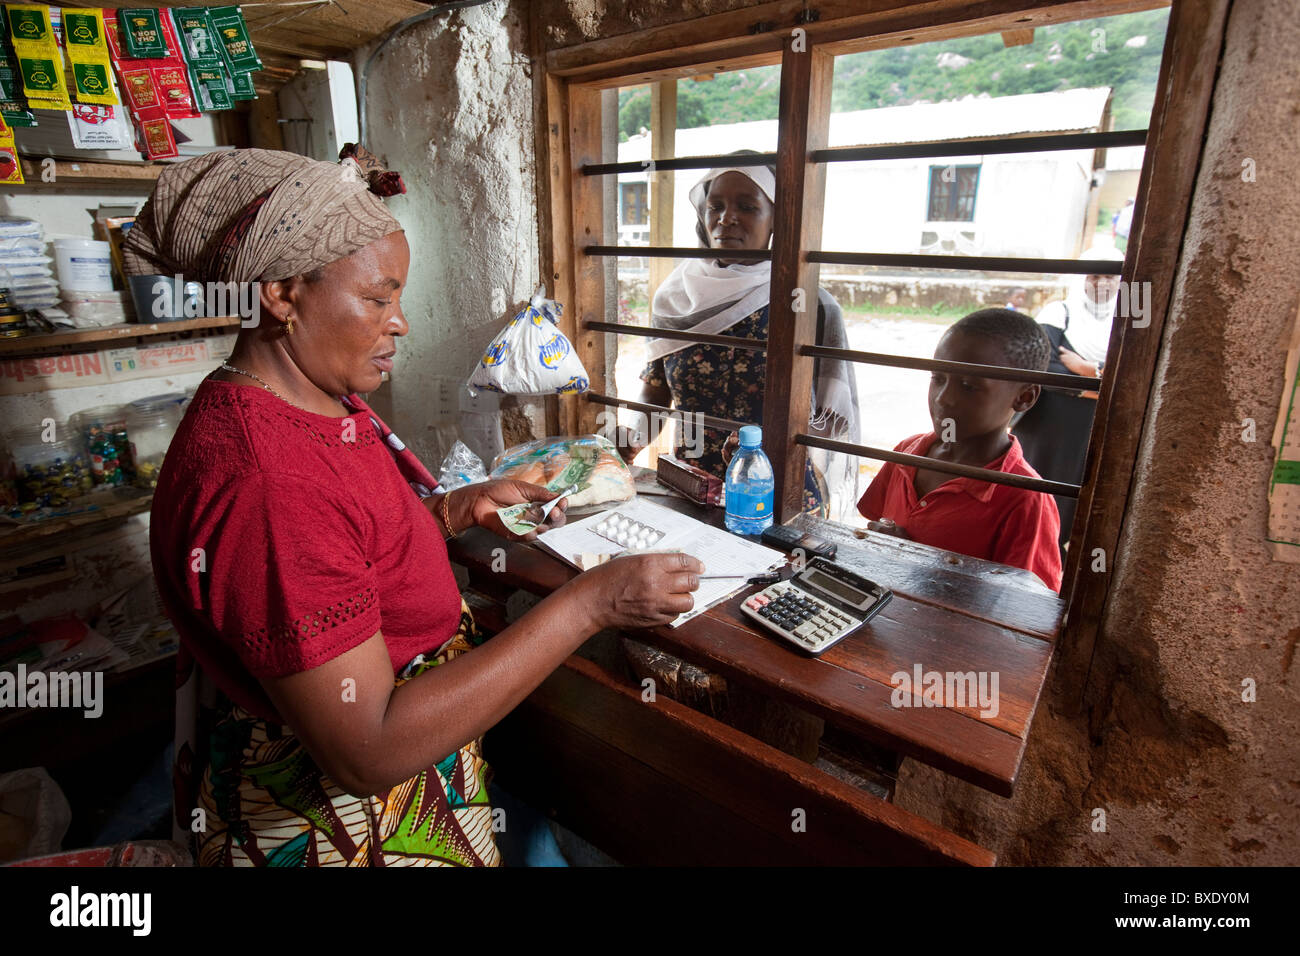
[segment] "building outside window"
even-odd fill
[[[950,166],[932,166],[930,170],[929,196],[927,221],[973,221],[980,165]]]

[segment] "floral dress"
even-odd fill
[[[639,378],[651,386],[668,386],[677,409],[762,425],[767,353],[744,348],[734,349],[710,345],[691,345],[647,364]],[[703,449],[699,458],[689,458],[691,463],[720,477],[725,477],[726,467],[721,450],[730,432],[706,427],[697,448]],[[808,460],[805,471],[804,512],[822,512],[829,498],[824,481]],[[766,305],[721,333],[726,336],[767,339],[769,310]],[[681,458],[690,444],[679,444],[675,452]]]

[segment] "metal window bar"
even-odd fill
[[[1075,134],[1059,134],[1013,138],[1003,137],[872,146],[834,147],[811,151],[810,160],[815,163],[856,162],[916,158],[929,158],[1074,150],[1145,145],[1148,130],[1131,130]]]
[[[833,348],[813,345],[799,345],[799,354],[816,358],[821,357],[873,365],[970,375],[976,377],[1020,382],[1073,391],[1099,389],[1101,382],[1100,378],[971,363],[963,363]],[[596,321],[583,321],[582,327],[589,331],[686,341],[706,345],[755,351],[766,351],[766,339],[727,336]]]
[[[584,255],[595,257],[633,257],[668,258],[718,258],[718,249],[710,247],[686,247],[589,245],[581,248]],[[758,261],[771,258],[771,249],[749,249],[747,250],[726,250],[725,255],[730,259],[746,259]]]
[[[703,413],[682,409],[674,409],[650,403],[644,403],[615,398],[598,392],[588,391],[582,394],[587,401],[616,408],[623,408],[650,413],[657,412],[679,421],[688,415],[697,418],[706,426],[725,431],[735,431],[742,427],[752,424],[757,424],[716,417]]]
[[[1074,498],[1079,496],[1081,486],[937,460],[890,450],[820,438],[799,432],[795,439],[798,444],[921,468],[947,474]],[[705,426],[721,430],[734,431],[749,423],[720,418],[683,409],[674,409],[654,404],[623,400],[595,392],[582,393],[586,401],[611,407],[661,414],[679,420],[689,415],[698,417]]]
[[[855,162],[895,159],[1094,149],[1145,144],[1148,130],[1132,130],[1073,134],[1061,134],[1012,138],[1003,137],[873,146],[832,147],[813,151],[809,159],[814,163]],[[776,164],[777,153],[728,154],[582,165],[581,172],[585,176],[613,175],[653,171],[670,171],[713,168],[720,166],[744,167]]]
[[[823,264],[878,266],[891,266],[911,269],[915,268],[948,269],[965,271],[1094,275],[1121,275],[1124,263],[1120,261],[1104,260],[1084,260],[916,254],[854,253],[829,251],[807,251],[805,255],[806,261]],[[736,257],[737,251],[727,250],[728,257]]]
[[[714,335],[683,330],[662,329],[645,326],[634,326],[621,323],[613,323],[593,321],[583,321],[582,328],[591,331],[636,335],[646,337],[685,341],[702,344],[756,351],[766,351],[767,340],[734,336]]]
[[[799,432],[794,438],[797,444],[876,459],[938,472],[1067,497],[1078,498],[1082,487],[1072,484],[995,471],[978,467],[958,464],[890,450],[820,438]]]
[[[1124,262],[1108,260],[1081,260],[917,254],[854,253],[810,251],[805,253],[806,260],[814,263],[892,266],[910,269],[914,268],[949,269],[962,271],[1001,272],[1036,274],[1121,275]],[[716,258],[719,250],[702,247],[667,247],[589,245],[580,249],[584,255],[595,257],[699,258]],[[728,259],[762,260],[771,258],[771,250],[750,249],[746,250],[725,250]]]
[[[884,353],[865,352],[812,345],[801,345],[797,347],[800,355],[835,359],[866,364],[934,372],[936,371],[982,378],[1019,382],[1075,391],[1100,389],[1100,378],[1016,368],[900,356]]]
[[[866,147],[837,147],[813,151],[809,161],[816,163],[876,161],[892,159],[1001,154],[1144,145],[1148,131],[1138,130],[1026,137],[959,140]],[[805,253],[808,263],[963,270],[967,271],[1099,275],[1121,275],[1123,262],[1091,260],[858,253],[812,250]],[[1082,376],[933,360],[804,345],[797,348],[802,356],[840,359],[868,364],[975,375],[979,377],[1032,383],[1051,388],[1094,389],[1101,380]],[[1011,474],[799,433],[794,440],[799,444],[1077,499],[1082,486]],[[587,176],[642,172],[706,169],[721,165],[741,167],[773,164],[777,157],[772,153],[688,157],[640,162],[585,164],[580,171]],[[590,321],[582,323],[589,330],[691,341],[734,348],[765,350],[765,341]],[[591,245],[582,248],[585,255],[597,257],[637,255],[649,258],[709,258],[717,255],[713,249],[678,247],[630,247]],[[589,402],[679,417],[694,413],[709,427],[735,429],[744,423],[650,404],[614,399],[601,393],[585,393]],[[728,250],[729,258],[759,261],[771,258],[771,250]]]

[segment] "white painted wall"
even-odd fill
[[[352,69],[349,63],[329,62],[324,69],[305,69],[282,87],[278,94],[278,104],[285,149],[323,161],[337,162],[339,152],[346,142],[355,142],[358,137],[357,107]]]

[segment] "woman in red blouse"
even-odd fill
[[[584,573],[484,644],[455,585],[444,540],[477,524],[509,537],[495,513],[503,505],[551,497],[544,488],[513,481],[489,482],[446,493],[358,396],[378,387],[409,327],[399,304],[411,257],[403,231],[371,188],[394,181],[356,156],[339,166],[272,151],[238,150],[179,163],[165,171],[125,245],[127,272],[223,282],[258,282],[259,323],[242,328],[230,360],[200,386],[167,455],[154,501],[150,543],[160,594],[181,638],[175,811],[178,830],[193,838],[197,861],[206,865],[491,865],[499,863],[478,739],[597,629],[661,625],[692,606],[700,564],[683,555],[639,556]],[[563,523],[562,507],[548,521]]]

